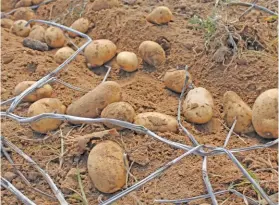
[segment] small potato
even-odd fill
[[[5,19],[1,19],[1,27],[10,29],[13,25],[14,23],[14,21],[10,19],[4,18]]]
[[[89,27],[89,23],[88,19],[82,18],[81,18],[77,20],[71,25],[71,29],[72,28],[80,32],[85,33],[87,32]],[[75,37],[79,35],[76,34],[71,32],[69,32],[69,36],[71,37]]]
[[[173,18],[172,13],[168,7],[162,6],[158,6],[160,7],[156,7],[147,17],[146,20],[152,23],[159,24],[164,24],[170,22],[172,19]]]
[[[183,104],[183,112],[185,119],[189,122],[200,124],[202,124],[206,123],[210,121],[213,115],[213,108],[214,106],[213,99],[209,91],[208,92],[205,88],[199,87],[198,88],[194,88],[194,89],[189,91]]]
[[[108,106],[104,108],[101,114],[101,117],[104,118],[108,118],[120,120],[132,123],[134,121],[135,115],[135,111],[131,105],[129,103],[125,102],[115,102],[108,105]],[[103,123],[109,128],[117,128],[117,130],[121,130],[125,128],[123,128],[118,126],[116,126],[110,123]]]
[[[16,34],[17,36],[26,37],[29,35],[30,31],[30,25],[26,26],[25,26],[27,23],[27,21],[23,20],[17,20],[19,21],[15,21],[11,29],[12,33]]]
[[[252,122],[254,127],[256,131],[261,137],[266,138],[278,138],[278,90],[277,88],[275,89],[270,89],[260,94],[257,98],[253,106],[252,111]]]
[[[95,187],[100,191],[104,193],[112,193],[117,191],[121,189],[125,185],[126,181],[126,177],[127,171],[126,166],[128,166],[128,160],[124,156],[124,150],[116,143],[112,141],[106,141],[98,143],[90,152],[87,163],[88,171],[90,177]]]
[[[45,41],[48,45],[49,46],[54,48],[58,48],[63,47],[66,41],[66,40],[65,36],[63,32],[60,28],[54,27],[50,27],[46,30],[45,35]]]
[[[176,92],[181,93],[183,88],[186,76],[186,72],[189,77],[188,82],[186,86],[192,83],[192,78],[189,72],[184,70],[180,70],[172,69],[168,71],[167,71],[165,75],[163,80],[166,87],[171,90]]]
[[[231,91],[227,91],[224,95],[223,99],[224,103],[224,119],[228,127],[231,127],[234,122],[235,116],[237,120],[237,122],[235,126],[234,131],[240,133],[246,133],[253,132],[254,130],[252,123],[252,110],[235,92]]]
[[[111,41],[106,39],[101,39],[91,42],[85,49],[84,54],[88,64],[93,67],[100,66],[102,65],[113,58],[116,54],[116,50],[117,48],[115,44]]]
[[[158,66],[162,65],[165,61],[166,59],[165,52],[161,46],[157,43],[153,41],[145,41],[141,43],[139,47],[139,53],[142,59],[147,63],[153,66]]]
[[[32,1],[30,0],[20,0],[17,4],[16,2],[15,8],[26,7],[28,7],[32,5]]]
[[[32,4],[35,5],[37,5],[43,2],[45,0],[32,0]]]
[[[25,97],[23,100],[23,101],[28,102],[34,102],[40,99],[45,98],[50,98],[52,94],[52,87],[48,84],[46,84],[42,87],[37,89],[33,92]],[[37,81],[25,81],[21,82],[15,87],[14,92],[15,95],[19,95],[20,94],[25,90],[35,83]]]
[[[23,7],[18,9],[17,9],[15,13],[14,14],[14,20],[24,20],[28,21],[32,19],[35,19],[35,14],[33,10],[29,8],[25,7]]]
[[[119,1],[117,0],[95,0],[92,5],[91,10],[96,11],[98,11],[104,9],[111,9],[111,8],[119,6]]]
[[[40,26],[39,26],[35,25],[37,26],[33,26],[30,33],[28,37],[32,39],[37,40],[41,42],[45,42],[45,31],[44,27]]]
[[[168,115],[156,112],[145,112],[147,113],[142,113],[137,115],[134,120],[134,123],[138,125],[141,125],[152,131],[165,132],[177,132],[178,130],[178,124],[177,120],[173,117]]]
[[[74,102],[69,106],[67,110],[67,114],[75,116],[86,117],[92,117],[90,118],[98,117],[101,113],[102,110],[108,105],[114,102],[117,102],[121,100],[121,88],[119,84],[113,81],[107,81],[100,84],[94,89],[83,96],[79,99]],[[77,122],[72,122],[75,123]]]
[[[28,116],[30,117],[45,113],[52,113],[65,114],[66,107],[65,107],[59,99],[53,98],[44,98],[35,102],[29,107],[28,112]],[[58,128],[62,122],[61,120],[55,119],[41,119],[41,120],[34,122],[31,123],[31,128],[35,131],[41,133],[46,133],[50,131],[54,130]]]
[[[55,61],[59,64],[63,63],[66,59],[67,59],[75,52],[72,48],[68,47],[62,47],[64,48],[60,48],[56,53],[54,57]]]
[[[124,52],[120,52],[117,56],[117,64],[124,70],[128,72],[132,72],[136,70],[137,70],[138,64],[138,59],[135,53],[131,52],[123,51]]]

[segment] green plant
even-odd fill
[[[213,17],[210,17],[210,16],[205,19],[203,19],[195,15],[189,20],[189,24],[190,23],[194,25],[197,25],[197,28],[200,29],[204,30],[205,34],[205,36],[207,39],[211,37],[216,31],[217,28],[216,21]]]

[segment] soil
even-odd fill
[[[272,44],[277,37],[277,22],[267,22],[265,18],[271,16],[264,12],[253,10],[234,23],[248,7],[220,5],[214,10],[215,0],[152,0],[120,1],[120,6],[96,11],[92,9],[92,2],[88,3],[82,13],[81,0],[58,0],[38,8],[36,15],[36,19],[54,20],[69,27],[80,15],[88,18],[92,24],[87,34],[93,39],[109,39],[117,45],[118,52],[126,50],[138,53],[138,47],[142,41],[151,40],[158,42],[166,51],[167,59],[164,65],[155,68],[141,62],[138,71],[128,74],[119,68],[114,59],[109,63],[113,68],[107,80],[117,81],[121,86],[123,91],[122,99],[132,105],[137,113],[152,111],[164,113],[176,117],[179,95],[165,88],[162,77],[167,70],[175,68],[183,68],[188,64],[194,85],[203,87],[210,91],[214,98],[214,118],[208,124],[196,125],[183,121],[183,125],[192,133],[201,144],[222,146],[228,131],[223,125],[222,102],[223,94],[229,90],[236,92],[245,102],[252,106],[257,96],[267,89],[278,87],[278,74],[277,43]],[[43,135],[33,132],[28,124],[19,124],[12,120],[2,118],[1,134],[14,143],[35,161],[49,174],[59,188],[61,188],[69,204],[84,204],[80,197],[81,189],[74,177],[78,166],[84,190],[89,204],[98,204],[98,200],[104,200],[114,195],[99,193],[90,180],[86,169],[88,151],[81,155],[74,155],[74,144],[67,140],[80,136],[107,129],[103,124],[92,124],[80,126],[74,126],[65,122],[61,125],[59,130]],[[158,177],[116,202],[117,205],[154,204],[154,199],[182,199],[207,193],[202,177],[202,157],[192,155],[183,159]],[[10,33],[8,28],[1,28],[1,79],[1,99],[5,100],[12,97],[14,87],[23,80],[38,80],[58,66],[54,60],[55,49],[42,52],[22,46],[23,38]],[[107,139],[118,142],[129,156],[132,177],[128,179],[127,187],[147,176],[171,160],[181,155],[183,151],[171,147],[150,137],[127,130],[122,130],[119,136],[107,136],[94,142]],[[256,178],[269,196],[278,192],[277,147],[263,149],[235,154],[237,158]],[[234,183],[235,189],[257,200],[259,195],[242,175],[238,168],[224,155],[208,157],[208,172],[214,191],[224,190]],[[58,78],[79,87],[90,90],[100,83],[106,71],[104,67],[93,69],[87,68],[84,56],[81,54],[58,74]],[[234,33],[242,36],[245,41],[237,41],[238,53],[233,56],[231,46],[222,40],[227,31],[220,27],[220,32],[207,43],[206,29],[197,29],[190,21],[196,15],[205,19],[215,12],[234,29]],[[13,185],[37,204],[44,205],[60,204],[55,200],[36,192],[25,184],[19,176],[13,174],[14,170],[6,159],[2,157],[2,176],[10,179]],[[27,178],[35,188],[52,195],[52,191],[41,175],[19,155],[10,152],[17,167]],[[145,16],[154,8],[160,5],[168,6],[174,14],[173,22],[163,25],[155,25],[147,22]],[[248,135],[232,135],[227,148],[240,148],[270,142],[253,133]],[[59,98],[66,106],[84,94],[57,83],[53,83],[54,92],[53,97]],[[226,194],[217,197],[219,203],[225,205],[245,204],[243,200],[231,194]],[[191,145],[190,141],[182,132],[176,133],[156,133],[170,140]],[[12,193],[4,189],[1,192],[2,204],[21,204]],[[21,116],[26,116],[30,103],[21,103],[14,112]],[[258,1],[263,6],[277,12],[277,1]],[[61,167],[59,163],[61,148],[61,134],[65,140],[63,162]],[[211,203],[211,200],[200,200],[189,203],[194,204]],[[80,46],[85,40],[77,37],[73,41]],[[229,49],[219,49],[221,44]],[[2,106],[2,111],[6,110],[8,106]],[[69,10],[75,6],[76,10]]]

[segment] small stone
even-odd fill
[[[3,54],[2,59],[3,64],[7,64],[13,61],[14,60],[14,56],[10,55],[4,55]]]
[[[4,174],[4,178],[10,182],[18,176],[14,173],[12,172],[7,172],[5,173]]]

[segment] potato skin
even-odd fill
[[[173,16],[172,17],[172,13],[168,7],[162,6],[158,6],[160,7],[157,7],[146,17],[147,21],[152,22],[150,23],[161,24],[167,23],[172,20]]]
[[[75,116],[86,117],[92,117],[90,118],[98,117],[103,109],[108,105],[114,102],[117,102],[121,100],[121,88],[119,84],[113,81],[107,81],[100,84],[94,89],[83,96],[79,99],[74,102],[69,106],[67,110],[67,114]],[[75,123],[77,122],[72,122]]]
[[[124,70],[128,72],[132,72],[136,70],[137,70],[138,64],[138,59],[135,53],[126,51],[122,51],[124,52],[120,52],[117,56],[117,64]]]
[[[117,191],[121,189],[125,185],[126,181],[126,166],[128,166],[128,161],[124,157],[124,152],[122,148],[116,143],[112,141],[107,140],[97,144],[90,152],[87,163],[88,171],[90,177],[95,187],[100,191],[104,193],[112,193]]]
[[[168,115],[156,112],[145,112],[147,113],[142,113],[137,115],[134,120],[134,123],[138,125],[141,125],[152,131],[167,132],[177,132],[178,130],[178,124],[177,120],[173,117]]]
[[[85,33],[87,32],[89,27],[89,23],[88,19],[84,18],[79,18],[81,19],[77,19],[71,26],[71,28],[72,28],[80,32]],[[71,37],[75,37],[79,35],[76,34],[71,32],[69,32],[69,36]]]
[[[125,102],[115,102],[108,105],[108,106],[104,108],[101,114],[101,117],[104,118],[108,118],[120,120],[132,123],[134,120],[136,113],[135,115],[135,111],[133,108],[129,103]],[[109,128],[117,128],[115,129],[120,130],[124,129],[124,128],[117,126],[114,125],[110,123],[103,123]]]
[[[45,35],[45,41],[48,45],[49,46],[54,48],[58,48],[63,47],[66,41],[66,39],[63,32],[60,28],[54,27],[50,27],[46,30]]]
[[[260,94],[256,100],[253,106],[252,111],[252,122],[254,127],[256,131],[261,137],[266,138],[278,138],[278,90],[277,88],[275,89],[270,89]]]
[[[171,90],[176,92],[181,93],[183,88],[186,76],[186,72],[189,77],[188,82],[186,86],[192,83],[192,78],[189,72],[184,70],[180,70],[172,69],[168,71],[167,71],[165,75],[163,80],[166,87]]]
[[[18,20],[17,22],[16,20],[11,28],[11,32],[17,35],[17,36],[26,37],[29,35],[30,31],[30,27],[29,24],[26,28],[25,26],[27,23],[27,21],[23,20]]]
[[[98,40],[92,41],[85,49],[84,53],[87,63],[91,65],[90,66],[94,67],[103,65],[105,63],[110,60],[116,55],[116,51],[117,47],[116,46],[112,41],[105,39],[100,39]]]
[[[38,115],[44,113],[53,113],[64,114],[66,109],[66,108],[59,99],[53,98],[44,98],[35,102],[29,107],[28,112],[28,116],[30,117]],[[44,119],[31,123],[31,128],[35,131],[41,133],[46,133],[50,131],[54,130],[58,128],[62,122],[61,120],[55,119]]]
[[[203,124],[209,122],[213,115],[213,108],[214,106],[213,99],[209,91],[204,88],[200,87],[190,90],[188,93],[183,104],[183,113],[186,120],[186,121],[199,124]]]
[[[166,59],[165,52],[161,46],[157,43],[153,41],[145,41],[141,43],[139,47],[139,53],[142,59],[147,63],[153,66],[158,66],[162,65],[165,61]]]
[[[13,25],[14,23],[14,21],[10,19],[6,18],[2,18],[4,19],[1,19],[1,27],[10,29]]]
[[[28,37],[32,39],[37,40],[43,42],[45,42],[45,31],[44,27],[36,25],[37,26],[33,26],[30,33]]]
[[[26,7],[28,7],[32,5],[32,1],[30,0],[20,0],[20,1],[16,3],[15,8]]]
[[[234,131],[240,133],[249,133],[254,131],[254,129],[252,123],[252,110],[235,92],[231,91],[228,91],[224,94],[223,98],[224,106],[224,119],[228,127],[231,127],[234,122],[235,116],[237,120],[237,122],[235,126]]]
[[[14,16],[14,20],[24,20],[28,21],[32,19],[35,19],[35,14],[33,10],[29,8],[25,7],[21,7],[23,8],[18,8],[17,11],[16,10],[13,16]]]
[[[75,52],[72,48],[68,47],[62,47],[64,48],[60,48],[56,53],[54,57],[55,61],[59,64],[63,63],[66,59],[67,59]]]

